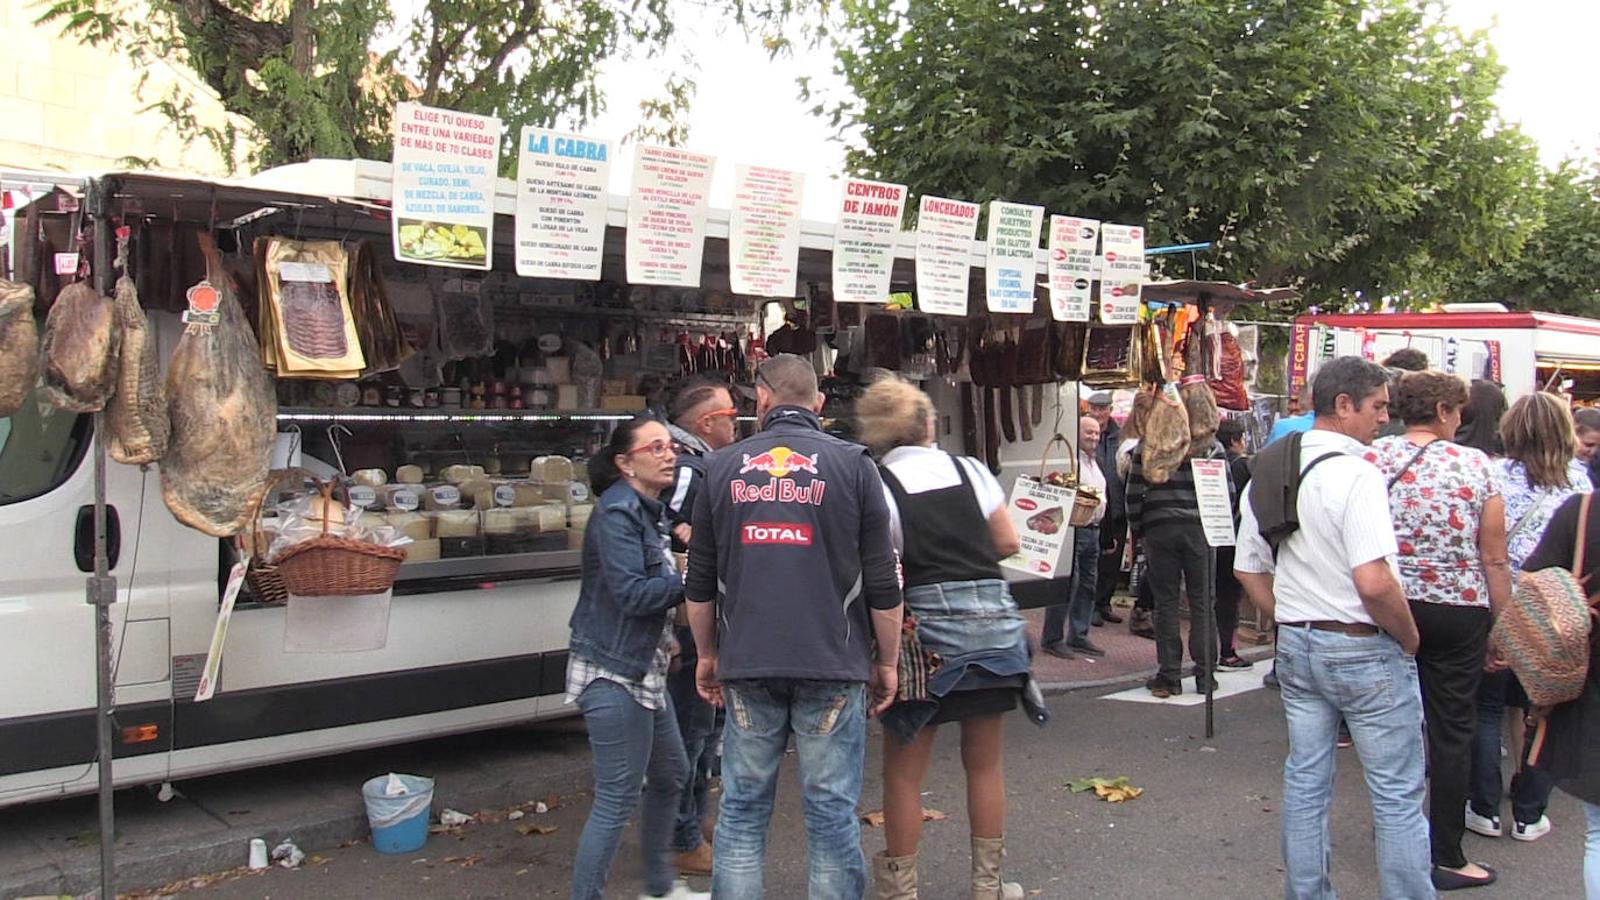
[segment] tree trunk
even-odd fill
[[[312,70],[314,55],[314,44],[309,21],[314,8],[315,0],[294,0],[290,13],[289,20],[291,55],[291,65],[302,77],[309,78]]]

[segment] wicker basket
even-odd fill
[[[323,519],[323,535],[289,546],[276,559],[276,567],[288,593],[304,596],[350,596],[382,593],[391,589],[399,569],[408,554],[404,547],[385,547],[328,534],[328,521]],[[334,483],[326,482],[319,486],[324,498],[331,500]]]
[[[287,470],[270,473],[266,488],[257,502],[255,512],[244,534],[240,536],[239,552],[249,558],[245,579],[257,602],[273,604],[284,603],[288,600],[288,591],[277,566],[265,562],[271,542],[271,535],[263,526],[263,515],[265,504],[279,480],[289,474],[300,470]]]
[[[1074,447],[1058,432],[1046,444],[1042,453],[1039,480],[1045,482],[1047,474],[1047,466],[1050,450],[1058,443],[1064,445],[1072,455],[1073,470],[1068,480],[1075,490],[1074,503],[1069,515],[1067,524],[1071,527],[1078,528],[1089,526],[1093,521],[1102,499],[1097,491],[1092,489],[1084,490],[1078,487],[1079,481],[1077,454]]]

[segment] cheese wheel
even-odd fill
[[[529,475],[529,480],[539,482],[564,482],[571,481],[574,476],[574,468],[571,460],[567,457],[551,455],[536,457],[532,462]]]
[[[461,505],[462,499],[462,491],[455,485],[435,485],[425,490],[421,497],[424,509],[430,511],[458,509]]]
[[[567,510],[571,528],[581,531],[587,524],[592,514],[593,504],[572,504]]]
[[[421,514],[410,512],[391,512],[385,516],[386,523],[414,541],[419,541],[431,538],[432,524],[429,519]]]
[[[352,476],[352,481],[357,484],[374,487],[378,487],[387,484],[387,474],[381,469],[362,469],[356,471]]]
[[[424,472],[420,466],[412,465],[403,465],[396,470],[396,482],[401,484],[420,485],[424,480]]]
[[[519,518],[516,513],[508,509],[493,509],[483,513],[482,526],[483,533],[487,535],[498,534],[512,534],[519,530]]]
[[[443,480],[450,484],[459,485],[476,478],[482,479],[485,475],[483,466],[467,465],[452,465],[445,467],[441,474]]]
[[[415,540],[405,547],[407,551],[406,563],[414,562],[431,561],[440,559],[440,541],[436,539],[426,539]]]
[[[375,489],[380,503],[385,509],[408,512],[420,508],[421,502],[420,495],[421,489],[414,485],[385,485]]]
[[[451,510],[434,513],[434,536],[441,538],[464,537],[477,537],[480,533],[480,523],[479,514],[475,511]]]

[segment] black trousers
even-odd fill
[[[1423,701],[1428,753],[1430,832],[1433,864],[1453,868],[1464,866],[1467,860],[1460,846],[1465,828],[1463,813],[1471,790],[1471,746],[1477,719],[1477,695],[1485,661],[1491,616],[1487,608],[1413,602],[1409,604],[1421,638],[1416,660]]]
[[[1187,583],[1190,612],[1189,652],[1197,673],[1213,671],[1215,664],[1215,639],[1210,633],[1214,613],[1207,588],[1211,581],[1212,551],[1199,524],[1168,525],[1145,536],[1149,561],[1147,579],[1154,602],[1153,612],[1159,677],[1171,684],[1179,683],[1182,675],[1183,645],[1179,607],[1183,584]]]
[[[1122,541],[1115,538],[1111,539],[1111,546],[1107,547],[1104,530],[1102,531],[1101,552],[1098,558],[1098,567],[1095,597],[1095,606],[1097,610],[1109,610],[1110,602],[1122,575],[1121,568],[1122,556],[1121,549]],[[1106,550],[1116,550],[1119,552],[1107,553]]]
[[[1218,632],[1220,654],[1219,659],[1236,656],[1235,633],[1239,619],[1239,605],[1243,587],[1234,574],[1235,551],[1230,546],[1216,549],[1215,606],[1215,615]]]

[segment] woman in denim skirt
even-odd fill
[[[581,592],[570,622],[572,633],[565,699],[582,709],[593,754],[594,801],[578,847],[571,893],[572,900],[601,900],[623,830],[643,796],[640,836],[645,882],[642,897],[705,900],[710,894],[692,891],[674,874],[669,840],[679,798],[688,776],[688,764],[665,679],[674,649],[672,633],[673,609],[683,601],[682,581],[672,561],[660,493],[672,482],[677,457],[668,428],[653,419],[637,418],[617,426],[608,444],[590,461],[590,481],[599,498],[584,533]]]
[[[1005,803],[1002,755],[1002,715],[1022,702],[1038,724],[1046,720],[1041,696],[1031,679],[1023,620],[1002,579],[998,561],[1020,547],[999,483],[975,460],[950,455],[935,447],[935,411],[926,393],[893,375],[870,385],[856,405],[863,440],[880,460],[895,541],[904,572],[907,631],[903,640],[898,701],[882,715],[885,732],[883,763],[886,852],[874,857],[874,879],[879,900],[907,900],[917,897],[916,863],[922,819],[921,794],[938,724],[959,721],[967,791],[972,853],[972,897],[987,900],[1023,897],[1020,885],[1001,881]]]

